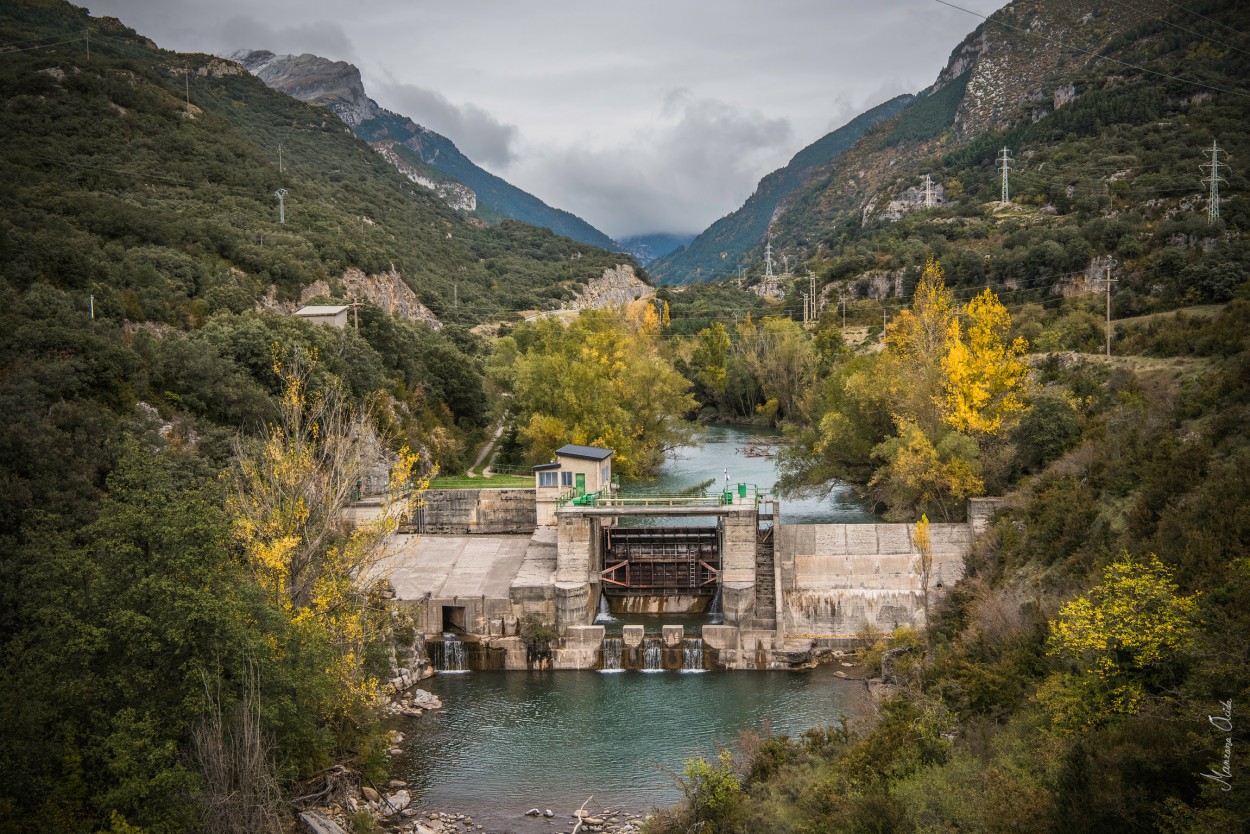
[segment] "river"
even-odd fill
[[[748,457],[743,452],[755,437],[781,439],[775,432],[759,428],[720,424],[702,426],[696,444],[673,449],[654,478],[628,481],[621,485],[624,493],[650,492],[660,494],[679,493],[711,480],[716,482],[708,489],[714,493],[723,488],[726,477],[731,485],[746,483],[756,485],[763,494],[772,494],[778,479],[775,457]],[[781,524],[814,523],[867,523],[875,521],[869,503],[858,496],[851,485],[835,481],[827,494],[783,498],[779,505]],[[691,523],[714,523],[714,520],[690,519]],[[682,519],[664,520],[665,524],[681,523]]]
[[[806,729],[832,724],[843,714],[854,714],[864,684],[837,678],[829,666],[803,672],[614,673],[592,672],[484,672],[437,676],[421,685],[441,697],[447,708],[405,723],[404,756],[396,762],[395,774],[408,782],[421,807],[469,813],[492,831],[558,831],[548,822],[523,818],[526,809],[553,809],[561,823],[590,796],[595,798],[592,806],[643,812],[678,801],[679,794],[673,777],[692,756],[715,757],[717,742],[736,748],[739,729],[760,729],[769,723],[774,733],[795,736]]]
[[[409,783],[419,807],[469,813],[490,832],[554,832],[592,794],[595,808],[610,807],[639,813],[676,802],[680,796],[673,777],[692,756],[715,756],[717,743],[735,748],[739,731],[771,726],[773,732],[793,735],[835,722],[841,714],[855,714],[863,684],[838,678],[830,667],[801,672],[621,672],[481,672],[437,676],[422,685],[442,698],[447,709],[403,722],[403,755],[395,763],[395,775]],[[773,457],[747,457],[743,452],[760,429],[712,424],[704,428],[696,444],[674,450],[655,478],[623,484],[624,492],[677,493],[715,478],[712,493],[721,490],[727,473],[730,484],[749,483],[769,494],[778,479]],[[876,520],[849,485],[837,484],[826,496],[780,500],[781,523],[862,523]],[[694,635],[700,626],[679,617],[646,618],[648,631],[658,630],[658,620],[682,621]],[[525,810],[536,807],[556,811],[555,821],[523,817]]]

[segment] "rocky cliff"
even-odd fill
[[[301,100],[329,109],[353,128],[365,121],[377,116],[381,108],[366,95],[359,72],[355,66],[343,61],[332,61],[312,54],[280,55],[265,50],[255,51],[243,50],[229,56],[259,78],[268,86]]]
[[[425,323],[434,329],[442,328],[442,322],[424,305],[418,300],[414,292],[403,280],[399,272],[392,267],[390,271],[369,275],[356,268],[350,268],[344,271],[333,288],[324,280],[319,280],[305,287],[301,293],[301,304],[317,298],[334,298],[359,299],[369,302],[391,316],[413,322]]]
[[[605,270],[602,275],[589,281],[585,288],[569,306],[573,310],[598,309],[626,305],[654,292],[653,288],[638,277],[632,264],[625,263]]]
[[[463,184],[439,175],[433,175],[428,166],[420,165],[405,159],[397,149],[398,143],[393,140],[372,143],[372,148],[411,181],[434,192],[452,208],[471,212],[477,209],[477,199],[474,191]]]

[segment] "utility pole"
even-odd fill
[[[359,303],[358,299],[353,298],[351,305],[353,309],[354,323],[355,332],[359,333]]]
[[[94,318],[94,296],[92,293],[89,297],[89,303],[90,317],[93,322]]]
[[[1009,149],[1004,145],[999,158],[1002,178],[1001,201],[1005,203],[1010,201],[1009,182],[1009,174],[1011,158]]]
[[[766,258],[766,268],[765,277],[766,281],[773,278],[773,266],[771,244],[770,240],[766,242],[765,260]]]
[[[933,208],[936,202],[932,179],[930,175],[926,174],[923,181],[924,189],[924,208]]]
[[[806,327],[809,321],[809,294],[803,291],[801,294],[803,302],[803,323]]]
[[[453,304],[454,308],[458,308],[458,282],[453,281]]]
[[[1209,185],[1208,223],[1212,225],[1218,224],[1220,220],[1219,193],[1219,183],[1227,181],[1220,174],[1220,167],[1228,168],[1227,164],[1219,160],[1220,149],[1217,141],[1213,140],[1211,150],[1206,152],[1210,154],[1210,162],[1200,164],[1200,170],[1209,171],[1209,175],[1200,181]]]
[[[280,224],[285,224],[284,207],[284,199],[288,192],[285,188],[279,188],[274,193],[279,200]]]
[[[810,290],[810,294],[812,301],[812,317],[814,321],[817,317],[817,304],[816,281],[814,273],[809,268],[808,273]]]
[[[1110,361],[1111,353],[1111,340],[1112,336],[1111,323],[1111,287],[1113,280],[1111,277],[1111,267],[1109,263],[1105,268],[1106,306],[1106,357]]]
[[[280,142],[278,145],[278,153],[280,174],[284,173],[283,159],[282,152],[282,146]]]

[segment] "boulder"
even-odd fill
[[[392,794],[386,795],[386,802],[389,806],[389,810],[393,813],[401,811],[406,808],[411,804],[411,797],[408,791],[404,790],[400,790]]]
[[[381,796],[376,790],[368,786],[364,786],[362,789],[362,794],[367,801],[375,803],[381,801]]]

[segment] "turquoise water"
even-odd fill
[[[581,672],[483,672],[432,678],[421,685],[442,697],[447,709],[405,722],[404,756],[396,769],[424,807],[470,813],[480,820],[510,820],[505,830],[527,831],[523,813],[531,807],[551,808],[564,816],[593,794],[595,805],[641,811],[675,802],[679,796],[672,776],[691,756],[715,756],[717,743],[736,747],[739,729],[759,729],[770,723],[774,733],[796,735],[803,730],[836,722],[842,713],[851,714],[863,685],[839,679],[826,667],[804,672],[617,673]]]
[[[775,457],[747,457],[742,453],[752,437],[776,435],[760,428],[714,424],[703,428],[696,444],[677,448],[671,452],[655,478],[624,482],[621,490],[626,494],[645,492],[664,494],[679,493],[713,478],[716,482],[710,489],[714,493],[722,489],[727,476],[730,484],[747,483],[757,485],[762,493],[772,494],[778,478]],[[851,485],[834,481],[827,494],[797,498],[784,496],[779,499],[780,522],[784,524],[815,523],[869,523],[876,520],[868,503],[857,495]],[[647,521],[646,524],[715,524],[713,519],[667,519],[662,522]]]
[[[718,744],[736,747],[739,731],[771,726],[775,733],[794,735],[855,712],[862,685],[837,678],[828,667],[805,672],[619,672],[479,672],[433,678],[422,685],[445,700],[446,710],[403,722],[404,754],[396,763],[395,774],[409,783],[420,807],[470,814],[491,833],[537,834],[568,830],[567,816],[593,795],[592,809],[613,808],[639,812],[674,803],[680,797],[673,777],[690,757],[715,755]],[[712,493],[722,489],[727,474],[731,485],[746,481],[770,493],[778,477],[774,459],[741,454],[758,429],[713,424],[704,430],[696,445],[675,449],[655,479],[623,484],[623,492],[673,494],[715,478]],[[826,496],[780,500],[781,523],[862,523],[876,520],[847,484],[835,484]],[[658,633],[661,624],[683,624],[689,636],[698,636],[706,615],[621,615],[621,621],[609,624],[609,633],[618,632],[622,623],[645,624],[649,633]],[[536,807],[557,812],[554,820],[524,817],[525,810]],[[668,518],[652,522],[668,525],[701,520]]]

